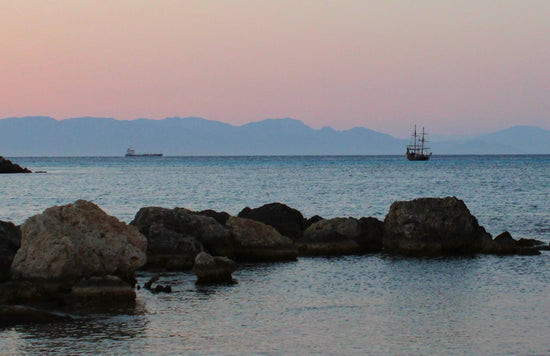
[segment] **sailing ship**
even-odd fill
[[[161,153],[136,153],[134,149],[130,148],[128,148],[126,152],[125,157],[161,157],[164,155]]]
[[[411,136],[411,144],[407,146],[406,156],[408,160],[413,161],[426,161],[431,157],[432,153],[427,151],[430,149],[426,145],[428,141],[426,139],[426,134],[423,127],[421,133],[417,133],[417,129],[415,124],[414,132]]]

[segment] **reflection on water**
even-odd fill
[[[219,354],[281,353],[366,354],[547,354],[550,350],[550,302],[547,297],[550,292],[550,254],[538,256],[484,256],[464,258],[409,258],[375,255],[329,258],[303,258],[296,262],[243,266],[233,274],[239,283],[233,285],[211,286],[197,286],[191,273],[165,273],[157,283],[172,285],[172,294],[155,294],[143,289],[137,291],[138,302],[132,310],[87,315],[82,311],[83,318],[69,323],[18,326],[1,331],[4,350],[17,354],[89,352],[119,354],[176,354],[186,353]],[[153,274],[143,271],[138,277],[140,285],[145,283]]]

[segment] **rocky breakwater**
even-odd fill
[[[126,302],[135,300],[135,271],[145,264],[147,242],[145,238],[135,227],[127,225],[116,218],[108,215],[96,205],[87,201],[79,200],[72,204],[48,208],[43,213],[29,218],[21,227],[21,246],[14,257],[11,269],[11,279],[3,284],[0,289],[0,303],[8,304],[21,303],[44,300],[68,303],[82,300],[115,302]]]
[[[24,168],[20,166],[1,156],[0,157],[0,174],[17,173],[32,173],[32,171],[26,168]]]
[[[135,226],[147,239],[147,263],[145,268],[152,269],[184,270],[192,268],[196,257],[204,249],[212,254],[231,257],[235,253],[231,237],[231,232],[214,218],[183,208],[170,209],[158,207],[146,207],[139,210],[130,225]]]
[[[470,212],[463,201],[453,197],[444,198],[422,198],[409,201],[399,201],[392,204],[384,222],[384,230],[383,247],[386,252],[409,255],[462,255],[480,253],[505,254],[516,253],[535,254],[539,251],[531,246],[523,247],[509,235],[498,236],[493,241],[492,237]]]

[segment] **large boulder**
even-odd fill
[[[71,285],[92,277],[114,276],[130,283],[135,281],[134,275],[136,270],[145,264],[147,242],[145,238],[135,227],[127,225],[116,218],[107,214],[92,202],[79,200],[72,204],[48,208],[43,213],[29,218],[21,227],[22,236],[21,245],[14,258],[11,269],[12,279],[58,281]]]
[[[130,224],[138,228],[140,232],[146,236],[148,242],[147,251],[147,268],[164,268],[174,270],[183,270],[192,268],[196,256],[203,249],[215,255],[232,256],[233,252],[230,231],[213,218],[182,208],[169,209],[158,207],[146,207],[139,210],[135,218]]]
[[[217,256],[212,256],[206,252],[202,252],[197,255],[194,263],[193,270],[198,279],[197,278],[197,283],[229,283],[233,281],[232,274],[236,269],[236,263],[227,257]]]
[[[336,218],[320,220],[307,228],[302,238],[296,241],[300,255],[338,255],[355,254],[380,251],[382,247],[383,223],[375,218],[363,218],[359,220],[351,217],[347,218]]]
[[[283,235],[295,240],[299,239],[303,236],[304,224],[304,217],[298,210],[291,208],[284,204],[280,203],[270,203],[254,209],[246,208],[241,211],[238,215],[238,217],[258,221],[271,226]]]
[[[18,165],[13,163],[9,160],[4,158],[5,157],[0,156],[0,174],[5,173],[32,173],[32,171],[26,168],[24,168]]]
[[[468,254],[481,251],[483,241],[490,236],[470,212],[462,200],[452,197],[444,198],[422,198],[409,201],[399,201],[392,204],[389,212],[384,221],[384,231],[383,246],[388,252],[414,255]]]
[[[239,261],[266,261],[295,260],[298,254],[298,250],[291,239],[282,235],[272,227],[263,223],[257,221],[236,217],[230,217],[225,226],[231,231],[235,250],[235,258]]]
[[[21,240],[21,233],[19,227],[15,226],[13,223],[9,222],[0,221],[0,282],[8,279],[11,265],[14,257],[16,253],[20,246]]]

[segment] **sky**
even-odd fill
[[[126,120],[141,118],[157,119],[193,116],[239,125],[269,118],[291,117],[315,128],[327,126],[342,130],[360,126],[402,137],[407,136],[415,123],[438,135],[462,135],[491,132],[517,125],[534,125],[550,130],[550,1],[546,0],[400,0],[358,0],[354,1],[296,0],[261,1],[257,0],[78,0],[0,0],[0,118],[17,116],[44,115],[60,119],[86,116],[109,117]]]

